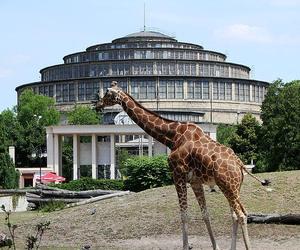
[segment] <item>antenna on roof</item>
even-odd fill
[[[143,28],[144,32],[146,31],[146,27],[145,20],[146,19],[145,16],[145,1],[144,3],[144,24]]]

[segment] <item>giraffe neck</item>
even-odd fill
[[[169,120],[161,117],[157,114],[151,111],[144,107],[136,101],[129,95],[127,93],[121,92],[119,98],[120,104],[124,110],[133,121],[139,126],[148,134],[154,138],[158,141],[172,149],[174,142],[174,138],[176,135],[176,129],[180,123],[178,122]]]

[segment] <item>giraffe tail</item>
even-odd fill
[[[271,182],[270,180],[266,179],[262,180],[257,177],[247,170],[245,166],[243,164],[242,166],[243,170],[252,177],[261,183],[261,185],[266,186],[268,186]]]

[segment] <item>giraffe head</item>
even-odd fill
[[[115,81],[114,80],[111,84],[111,88],[108,88],[104,96],[102,97],[101,98],[98,92],[98,100],[94,102],[95,108],[97,112],[102,111],[105,107],[112,106],[116,104],[120,104],[120,95],[121,89],[117,86],[117,82]]]

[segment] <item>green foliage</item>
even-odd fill
[[[65,177],[67,182],[72,180],[73,178],[73,144],[72,138],[65,137],[65,139],[62,144],[62,176],[64,176]]]
[[[252,116],[252,114],[248,113],[243,118],[240,124],[236,125],[236,131],[231,137],[229,140],[229,144],[231,147],[235,152],[241,159],[245,164],[250,164],[252,160],[256,161],[258,157],[258,135],[260,131],[260,126],[258,122],[255,117]]]
[[[171,175],[167,161],[167,158],[164,154],[159,156],[151,157],[144,157],[146,156],[139,157],[135,157],[127,159],[124,164],[127,170],[127,178],[124,182],[126,190],[136,191],[136,192],[144,190],[151,188],[163,186],[172,184],[172,179]]]
[[[231,146],[230,145],[229,143],[231,139],[235,134],[237,129],[235,125],[219,124],[217,128],[217,141],[222,144],[227,146]]]
[[[260,148],[263,153],[261,159],[261,165],[259,171],[268,171],[300,169],[300,80],[284,84],[282,80],[277,80],[269,86],[267,94],[261,108],[262,109],[261,118],[263,122],[261,136]]]
[[[66,207],[65,206],[66,204],[62,201],[53,201],[45,203],[40,206],[39,207],[39,211],[44,212],[51,212],[59,210],[61,210]]]
[[[8,153],[6,152],[2,153],[0,153],[0,188],[6,189],[10,189],[17,188],[18,186],[19,176],[19,172],[17,171],[16,170],[14,165]]]
[[[0,142],[1,140],[0,148],[0,152],[6,152],[8,149],[8,147],[14,145],[14,141],[16,140],[17,134],[17,128],[16,123],[17,121],[15,112],[12,110],[7,109],[7,110],[2,111],[0,115]]]
[[[126,163],[125,165],[126,160],[130,158],[131,157],[133,157],[129,154],[128,150],[120,148],[118,148],[117,151],[117,158],[119,169],[121,173],[122,176],[125,177],[128,175],[127,170]]]
[[[80,105],[76,105],[73,111],[72,111],[67,115],[68,119],[68,123],[72,125],[88,125],[99,124],[100,122],[100,118],[98,114],[95,110],[90,108],[91,107]]]
[[[34,94],[32,90],[26,89],[28,90],[23,91],[19,98],[19,104],[17,107],[17,122],[16,126],[18,133],[18,135],[15,142],[16,146],[17,157],[16,163],[21,166],[32,165],[32,161],[31,156],[34,152],[37,156],[41,154],[41,152],[45,151],[46,145],[46,134],[45,127],[58,124],[60,118],[60,114],[56,109],[54,105],[54,99],[41,95]]]
[[[93,179],[89,177],[83,177],[77,180],[73,180],[68,183],[64,183],[51,185],[59,188],[74,191],[81,191],[98,189],[109,190],[124,190],[124,185],[122,180],[104,179]]]

